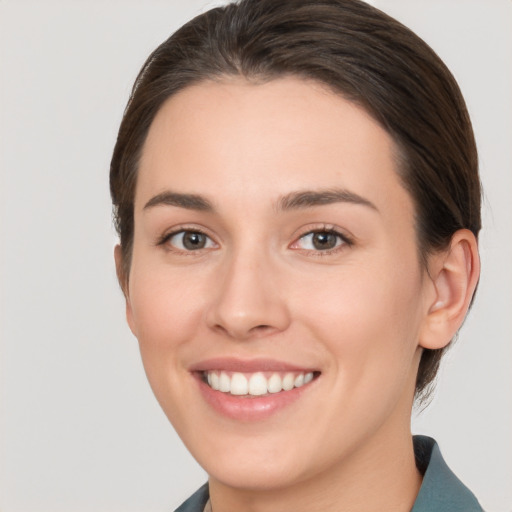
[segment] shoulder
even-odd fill
[[[423,482],[413,508],[412,512],[484,512],[474,495],[456,476],[446,464],[442,456],[438,445],[433,439],[423,436],[414,436],[414,444],[417,466],[424,474]]]
[[[181,505],[174,512],[203,512],[205,505],[209,498],[208,485],[209,484],[205,484],[199,489],[191,496]]]

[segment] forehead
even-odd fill
[[[150,128],[141,158],[136,196],[136,209],[140,209],[149,198],[170,188],[186,193],[199,193],[211,197],[214,202],[227,198],[238,199],[238,203],[270,201],[293,190],[342,187],[377,202],[394,202],[411,211],[411,200],[396,171],[395,146],[390,136],[364,109],[317,83],[290,77],[257,84],[238,79],[202,83],[186,88],[166,101],[157,114]]]

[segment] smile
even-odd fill
[[[312,381],[314,377],[314,372],[261,372],[247,373],[224,371],[212,370],[203,372],[203,382],[207,383],[211,389],[235,396],[261,396],[279,393],[285,391],[289,391],[295,388],[299,388]]]

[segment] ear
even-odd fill
[[[135,335],[133,317],[132,309],[129,294],[128,276],[126,272],[121,245],[117,244],[114,250],[114,255],[116,270],[118,281],[125,298],[126,306],[126,316],[128,324],[133,334]]]
[[[427,349],[439,349],[447,346],[456,334],[463,322],[469,307],[478,282],[480,271],[480,262],[477,242],[473,233],[466,229],[455,232],[448,248],[430,257],[428,266],[432,289],[426,305],[427,311],[420,333],[420,346]]]

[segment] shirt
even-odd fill
[[[411,512],[483,512],[482,508],[473,494],[455,475],[449,468],[443,458],[436,442],[431,438],[424,436],[414,436],[414,449],[417,467],[423,475],[423,481]],[[208,484],[205,484],[174,512],[203,512],[209,499]]]

